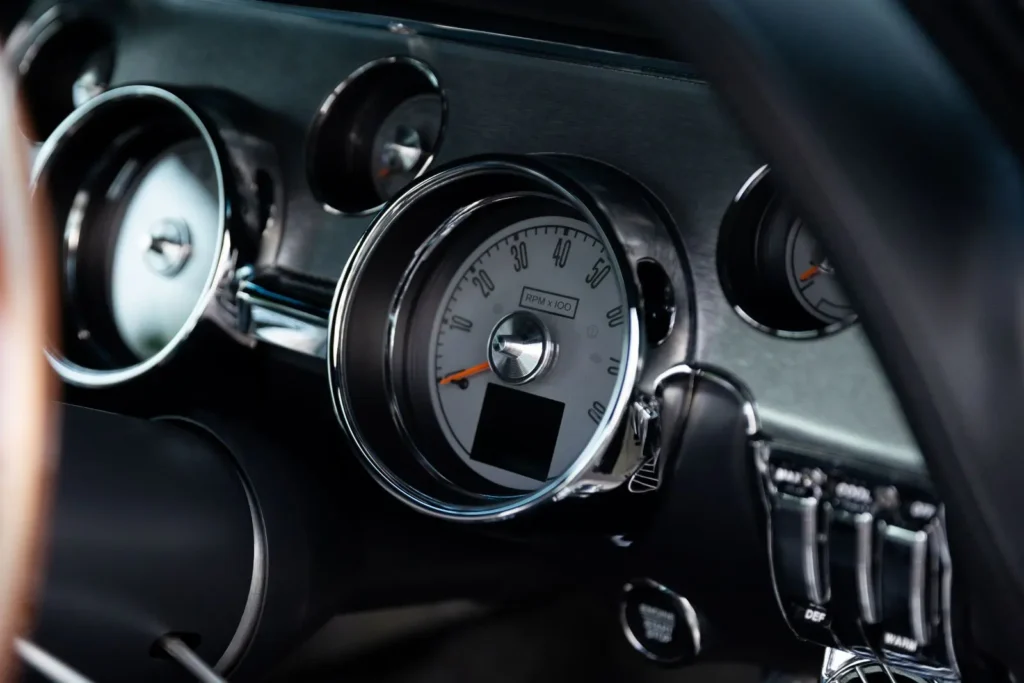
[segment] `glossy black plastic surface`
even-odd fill
[[[217,663],[238,627],[248,597],[253,569],[254,537],[251,511],[237,463],[218,441],[173,426],[64,405],[61,450],[45,579],[34,641],[96,681],[177,680],[177,665],[149,656],[154,641],[169,632],[195,634],[199,637],[198,654],[209,663]]]
[[[948,508],[953,540],[965,554],[981,620],[999,624],[1000,635],[987,645],[1019,673],[1024,670],[1024,552],[1020,521],[1024,515],[1024,461],[1018,456],[1024,433],[1019,407],[1024,404],[1024,342],[1020,318],[1024,305],[1024,233],[1024,163],[949,63],[899,2],[718,0],[671,3],[648,0],[634,5],[676,45],[696,57],[760,142],[775,169],[821,231],[821,238],[844,276]],[[1017,83],[1007,79],[1001,87],[1013,90]]]
[[[677,442],[665,478],[666,494],[651,530],[637,542],[638,563],[655,580],[689,599],[703,623],[702,646],[703,656],[713,658],[727,652],[730,657],[777,661],[807,654],[795,646],[793,635],[778,612],[770,577],[760,498],[756,489],[742,400],[729,388],[716,382],[698,379],[688,406],[685,431]]]

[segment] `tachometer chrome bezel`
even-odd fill
[[[653,383],[657,368],[663,367],[667,354],[680,361],[689,349],[690,325],[679,325],[676,342],[659,351],[659,362],[647,367],[647,347],[642,323],[644,310],[636,268],[638,262],[672,243],[660,214],[650,210],[641,188],[615,170],[595,162],[567,157],[519,157],[487,156],[445,168],[415,183],[383,210],[359,242],[338,283],[330,313],[327,367],[333,404],[341,426],[369,472],[391,495],[417,510],[442,519],[485,522],[508,519],[546,503],[612,489],[626,482],[642,462],[626,462],[619,452],[634,400]],[[565,203],[599,234],[617,264],[619,284],[625,295],[626,348],[614,396],[585,449],[564,472],[535,490],[514,495],[474,496],[452,489],[451,482],[429,491],[394,470],[414,459],[421,468],[422,464],[406,443],[382,431],[402,432],[401,416],[397,415],[387,360],[394,345],[394,324],[402,290],[417,263],[457,226],[457,212],[479,201],[519,191],[536,191]],[[515,179],[521,187],[503,187],[456,206],[424,233],[411,236],[408,214],[437,193],[448,192],[462,183],[496,178]],[[640,202],[624,221],[609,206],[609,202],[578,179],[581,175],[604,191],[620,183]],[[394,256],[385,242],[394,230],[416,244],[403,263],[384,266],[384,254]],[[374,323],[388,328],[364,334],[368,294],[388,302],[387,311],[374,311]],[[684,309],[689,296],[685,282],[678,293]],[[381,364],[369,371],[355,357]],[[391,443],[391,448],[380,449],[382,443]]]
[[[229,273],[235,251],[228,228],[231,212],[231,193],[226,180],[226,156],[213,128],[208,125],[201,114],[172,92],[149,85],[132,85],[117,88],[104,92],[77,109],[61,123],[40,148],[32,173],[32,191],[36,192],[41,183],[46,182],[63,150],[82,133],[84,127],[94,121],[104,122],[102,117],[119,106],[136,102],[150,102],[157,106],[165,107],[186,122],[208,153],[215,173],[219,222],[215,251],[216,255],[207,275],[203,290],[187,319],[170,341],[153,355],[122,367],[110,368],[87,367],[71,359],[54,345],[44,350],[51,366],[65,382],[82,387],[97,388],[115,386],[140,377],[167,362],[190,335],[212,303],[217,285]],[[71,229],[70,220],[63,236],[64,267],[75,269],[77,235],[69,235],[67,231]],[[73,286],[65,282],[65,289],[73,290]],[[130,125],[138,125],[144,122],[134,121]],[[119,144],[116,138],[111,144]]]

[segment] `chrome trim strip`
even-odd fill
[[[648,578],[639,578],[631,581],[625,585],[624,592],[628,594],[635,584],[643,584],[668,596],[679,609],[685,620],[694,649],[694,658],[701,653],[701,634],[699,622],[696,612],[688,600],[665,586]],[[660,657],[646,649],[633,632],[628,623],[626,615],[626,601],[624,597],[620,603],[619,621],[627,640],[636,651],[653,661],[664,663],[671,663],[679,660]]]
[[[385,204],[386,200],[365,210],[351,212],[343,211],[322,200],[319,180],[314,177],[312,165],[313,149],[318,145],[320,132],[325,121],[329,117],[334,104],[346,88],[357,79],[373,69],[392,64],[405,64],[413,67],[422,73],[441,98],[442,106],[441,126],[432,148],[413,179],[419,179],[432,165],[443,142],[447,125],[448,113],[447,98],[436,73],[425,61],[411,57],[398,55],[376,59],[360,66],[348,75],[324,100],[319,107],[306,135],[306,178],[313,195],[326,211],[336,215],[357,217],[377,214]]]
[[[856,681],[866,682],[866,675],[874,673],[884,673],[891,681],[895,681],[893,673],[886,664],[866,657],[858,656],[836,648],[826,648],[820,677],[821,683],[852,683]],[[895,673],[915,683],[934,683],[935,679],[917,672],[900,670]]]
[[[820,561],[818,537],[818,525],[819,499],[815,497],[806,497],[798,499],[798,504],[801,508],[802,522],[801,529],[802,561],[805,587],[807,591],[806,597],[813,603],[819,605],[824,604],[828,598],[823,582],[820,570]]]
[[[200,422],[184,416],[169,415],[157,417],[153,421],[181,423],[188,427],[202,432],[219,443],[229,457],[238,474],[248,504],[253,532],[253,562],[251,578],[245,605],[234,634],[213,668],[219,674],[227,675],[241,660],[255,636],[266,599],[269,569],[269,559],[267,533],[261,509],[251,483],[229,445],[211,428]]]
[[[928,545],[928,534],[924,531],[916,531],[893,525],[886,525],[883,531],[883,537],[886,542],[905,547],[910,551],[909,584],[908,603],[907,607],[913,639],[921,646],[927,645],[928,639],[925,590],[926,576],[926,556]]]
[[[168,361],[193,331],[214,301],[218,285],[230,271],[234,258],[231,241],[226,222],[228,211],[224,171],[213,135],[195,111],[173,93],[157,87],[141,85],[131,85],[112,89],[94,98],[77,109],[60,124],[40,148],[31,174],[31,188],[35,193],[55,154],[89,117],[109,103],[132,98],[155,98],[173,106],[189,120],[205,144],[211,157],[217,181],[218,195],[218,210],[221,230],[215,252],[221,253],[206,280],[204,291],[183,326],[165,347],[149,358],[129,366],[110,370],[99,370],[82,366],[69,360],[53,347],[45,349],[47,360],[62,379],[70,384],[92,388],[111,387],[137,378]]]
[[[225,679],[212,669],[186,644],[179,638],[168,635],[159,639],[158,644],[171,659],[177,663],[197,680],[203,683],[226,683]]]
[[[490,48],[536,55],[578,63],[593,64],[641,73],[649,73],[691,81],[701,81],[692,65],[668,59],[642,56],[614,50],[565,43],[435,23],[338,10],[274,4],[263,0],[202,0],[207,3],[249,10],[258,8],[263,12],[292,14],[326,21],[387,31],[410,38],[425,37],[477,45]]]
[[[58,4],[49,8],[27,27],[23,34],[16,31],[12,34],[4,51],[8,58],[11,50],[24,47],[23,55],[16,65],[16,69],[19,76],[24,77],[30,70],[36,57],[45,44],[65,27],[68,21],[69,7],[65,4]]]
[[[326,312],[318,314],[314,307],[297,300],[272,292],[250,282],[242,282],[236,295],[239,305],[238,320],[242,333],[251,335],[256,340],[299,353],[327,360],[328,317]]]
[[[92,681],[51,654],[28,640],[16,638],[14,644],[15,650],[27,666],[54,683],[92,683]]]
[[[236,463],[249,508],[253,530],[253,562],[251,579],[245,606],[235,632],[214,668],[218,672],[226,674],[236,666],[244,655],[255,636],[265,603],[268,579],[269,560],[266,531],[262,514],[249,481],[236,459]]]
[[[952,613],[952,585],[953,573],[951,557],[946,532],[944,507],[940,506],[931,534],[933,540],[938,547],[941,577],[940,591],[940,606],[943,623],[944,639],[944,644],[950,664],[954,672],[959,675],[960,671],[954,647]]]
[[[928,534],[924,531],[919,531],[914,534],[912,549],[909,606],[912,635],[920,644],[925,645],[930,641],[930,636],[927,612],[926,583],[928,540]]]
[[[662,385],[665,381],[676,375],[686,375],[692,377],[694,381],[703,379],[712,382],[728,391],[741,403],[741,407],[746,423],[745,431],[748,437],[754,437],[762,433],[762,425],[756,401],[752,394],[743,382],[730,372],[712,365],[697,363],[689,363],[673,366],[657,377],[654,382],[655,387]]]
[[[872,574],[873,562],[873,549],[875,521],[872,512],[863,512],[856,515],[854,519],[856,534],[856,570],[858,598],[862,620],[869,624],[874,624],[878,622],[877,598],[875,591],[875,583]]]

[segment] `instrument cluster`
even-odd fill
[[[708,86],[661,64],[607,63],[607,54],[527,55],[528,44],[500,50],[430,27],[390,21],[379,27],[258,8],[253,23],[235,26],[267,49],[253,58],[268,74],[307,43],[318,68],[260,81],[211,77],[189,50],[151,74],[114,36],[134,26],[177,20],[188,38],[232,20],[203,3],[133,4],[135,24],[107,25],[110,15],[56,6],[25,28],[10,48],[39,138],[32,182],[50,201],[61,280],[63,335],[46,349],[50,363],[66,383],[91,389],[165,377],[200,327],[212,327],[244,347],[264,346],[315,360],[350,449],[384,490],[419,512],[452,521],[491,522],[567,508],[561,501],[655,493],[663,487],[701,381],[727,388],[742,414],[751,481],[769,466],[752,456],[768,443],[922,474],[923,466],[836,271],[808,222],[723,119]],[[765,492],[780,606],[792,626],[794,604],[817,615],[850,607],[815,583],[832,566],[803,554],[827,550],[804,531],[831,524],[818,481],[791,516],[779,516],[789,499]],[[625,622],[637,643],[652,614],[694,626],[687,653],[701,648],[694,608],[657,583],[632,583]],[[956,666],[947,643],[849,609],[836,628],[872,627],[841,642],[862,657],[887,633],[914,639],[934,669]],[[667,140],[663,133],[679,103],[687,119]],[[934,501],[928,541],[941,535],[941,507]],[[945,615],[928,612],[930,629],[945,637]],[[893,510],[872,499],[871,513],[887,520]],[[210,41],[209,51],[230,50],[225,41]],[[234,63],[234,74],[259,68]],[[338,457],[349,457],[339,436]]]
[[[47,352],[53,366],[66,382],[88,387],[111,387],[162,370],[199,325],[212,322],[244,345],[265,343],[328,359],[330,390],[340,422],[372,473],[404,501],[440,516],[504,517],[543,501],[618,487],[642,469],[657,481],[657,433],[662,427],[656,396],[674,372],[698,361],[701,302],[679,225],[662,198],[620,168],[576,154],[551,152],[454,156],[436,170],[454,114],[438,71],[427,59],[403,55],[377,57],[353,69],[307,114],[302,179],[294,176],[294,149],[283,148],[258,126],[260,109],[229,89],[118,82],[116,53],[110,40],[82,41],[102,21],[82,10],[58,5],[25,30],[11,54],[21,54],[22,87],[42,133],[63,113],[38,151],[34,179],[51,197],[63,272],[64,334]],[[740,321],[793,344],[845,330],[856,316],[811,226],[776,187],[766,166],[744,182],[722,214],[716,249],[719,290]],[[330,296],[327,282],[295,288],[281,265],[282,248],[301,225],[302,214],[286,215],[296,181],[329,215],[369,220]],[[32,85],[48,79],[71,88],[61,106]],[[71,47],[79,46],[74,60],[56,59]]]
[[[609,166],[572,157],[541,155],[529,157],[480,157],[445,168],[415,184],[376,219],[340,280],[332,309],[329,363],[335,407],[344,427],[377,478],[404,501],[423,511],[450,518],[493,519],[511,516],[541,502],[612,489],[624,483],[657,454],[648,432],[660,418],[652,395],[665,364],[685,362],[691,316],[684,256],[674,249],[670,231],[643,188]],[[675,318],[673,327],[661,339],[648,338],[646,320],[649,315]],[[641,280],[654,277],[662,298],[645,302]],[[668,353],[655,363],[648,349],[665,342]]]

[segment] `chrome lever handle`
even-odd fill
[[[54,683],[93,683],[91,680],[48,652],[29,641],[19,638],[15,642],[15,649],[26,665]],[[184,642],[180,638],[173,636],[164,636],[156,643],[165,653],[201,683],[226,683],[225,679],[204,661]]]
[[[54,683],[92,683],[92,681],[46,651],[29,641],[19,638],[15,638],[15,649],[26,665]]]
[[[158,642],[158,646],[164,650],[170,658],[180,665],[202,683],[226,683],[225,679],[218,674],[204,661],[184,642],[180,638],[168,635],[161,638]]]

